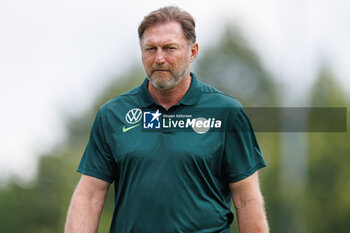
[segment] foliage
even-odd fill
[[[75,172],[88,138],[94,116],[101,105],[108,100],[136,86],[142,81],[139,79],[144,77],[139,68],[135,67],[128,75],[123,75],[110,84],[89,111],[76,118],[72,117],[67,123],[67,127],[68,135],[65,141],[52,150],[52,154],[42,155],[40,162],[38,174],[34,182],[26,186],[20,186],[16,180],[11,181],[7,187],[0,190],[0,232],[5,233],[54,233],[63,232],[64,225],[67,211],[72,194],[80,176],[77,172]],[[99,232],[108,232],[113,211],[113,187],[109,192],[101,219]]]
[[[350,147],[350,135],[346,132],[341,133],[313,133],[309,135],[309,150],[308,175],[304,205],[305,205],[305,211],[303,216],[306,221],[307,232],[311,233],[348,232],[350,228],[350,194],[350,173],[349,169],[350,159],[349,155]],[[311,102],[313,107],[342,107],[347,106],[346,96],[337,82],[330,68],[324,65],[320,70],[319,77],[311,93]],[[309,121],[316,121],[312,117]],[[349,114],[346,121],[349,122]]]

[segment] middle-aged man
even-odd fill
[[[268,233],[268,226],[264,210],[263,199],[260,191],[257,170],[265,165],[253,131],[245,113],[238,101],[199,81],[194,74],[190,72],[190,65],[198,54],[195,31],[195,23],[191,15],[175,6],[161,8],[148,14],[141,23],[138,30],[142,54],[142,61],[147,77],[141,85],[109,101],[99,109],[92,128],[89,141],[77,171],[83,174],[73,196],[66,223],[66,233],[97,233],[101,213],[110,183],[115,182],[115,208],[110,230],[111,233],[160,233],[183,232],[187,233],[200,232],[230,232],[230,225],[233,219],[231,207],[232,199],[236,209],[239,229],[240,233]],[[220,73],[215,78],[220,78]]]

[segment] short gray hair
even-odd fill
[[[141,42],[144,33],[147,28],[154,25],[166,23],[171,22],[178,22],[182,27],[184,35],[187,41],[191,43],[195,43],[196,41],[195,25],[195,21],[193,17],[187,12],[180,8],[176,6],[169,6],[161,8],[157,10],[153,11],[146,16],[144,18],[138,28],[138,35]]]

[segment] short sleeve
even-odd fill
[[[239,108],[234,119],[228,127],[225,137],[225,146],[223,162],[223,172],[224,177],[227,182],[232,183],[243,179],[250,176],[256,171],[261,168],[266,166],[256,138],[253,129],[247,116],[243,109],[244,108]]]
[[[84,152],[82,158],[78,167],[77,171],[83,174],[92,176],[101,179],[110,183],[112,183],[114,179],[115,162],[111,153],[111,151],[107,142],[105,132],[103,125],[103,121],[101,111],[99,110],[94,121],[91,131],[89,140]]]

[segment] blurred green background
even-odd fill
[[[346,133],[257,133],[259,143],[268,166],[261,170],[261,185],[266,204],[266,207],[271,233],[347,233],[350,228],[350,134]],[[36,179],[26,184],[14,177],[0,188],[0,233],[56,233],[63,232],[64,222],[71,196],[80,177],[75,171],[87,142],[92,122],[99,106],[108,100],[140,84],[144,78],[142,67],[136,65],[114,79],[83,115],[68,118],[66,125],[68,134],[62,143],[52,148],[50,153],[41,155]],[[246,107],[282,107],[283,94],[278,83],[265,69],[256,53],[246,42],[235,28],[227,27],[220,40],[213,46],[202,52],[192,69],[201,80],[238,99]],[[337,81],[329,64],[324,63],[319,68],[318,76],[309,92],[308,99],[304,101],[308,107],[347,107],[350,103],[347,95]],[[100,224],[99,233],[108,232],[113,208],[113,187],[109,193]],[[233,222],[231,232],[237,232],[237,223]]]

